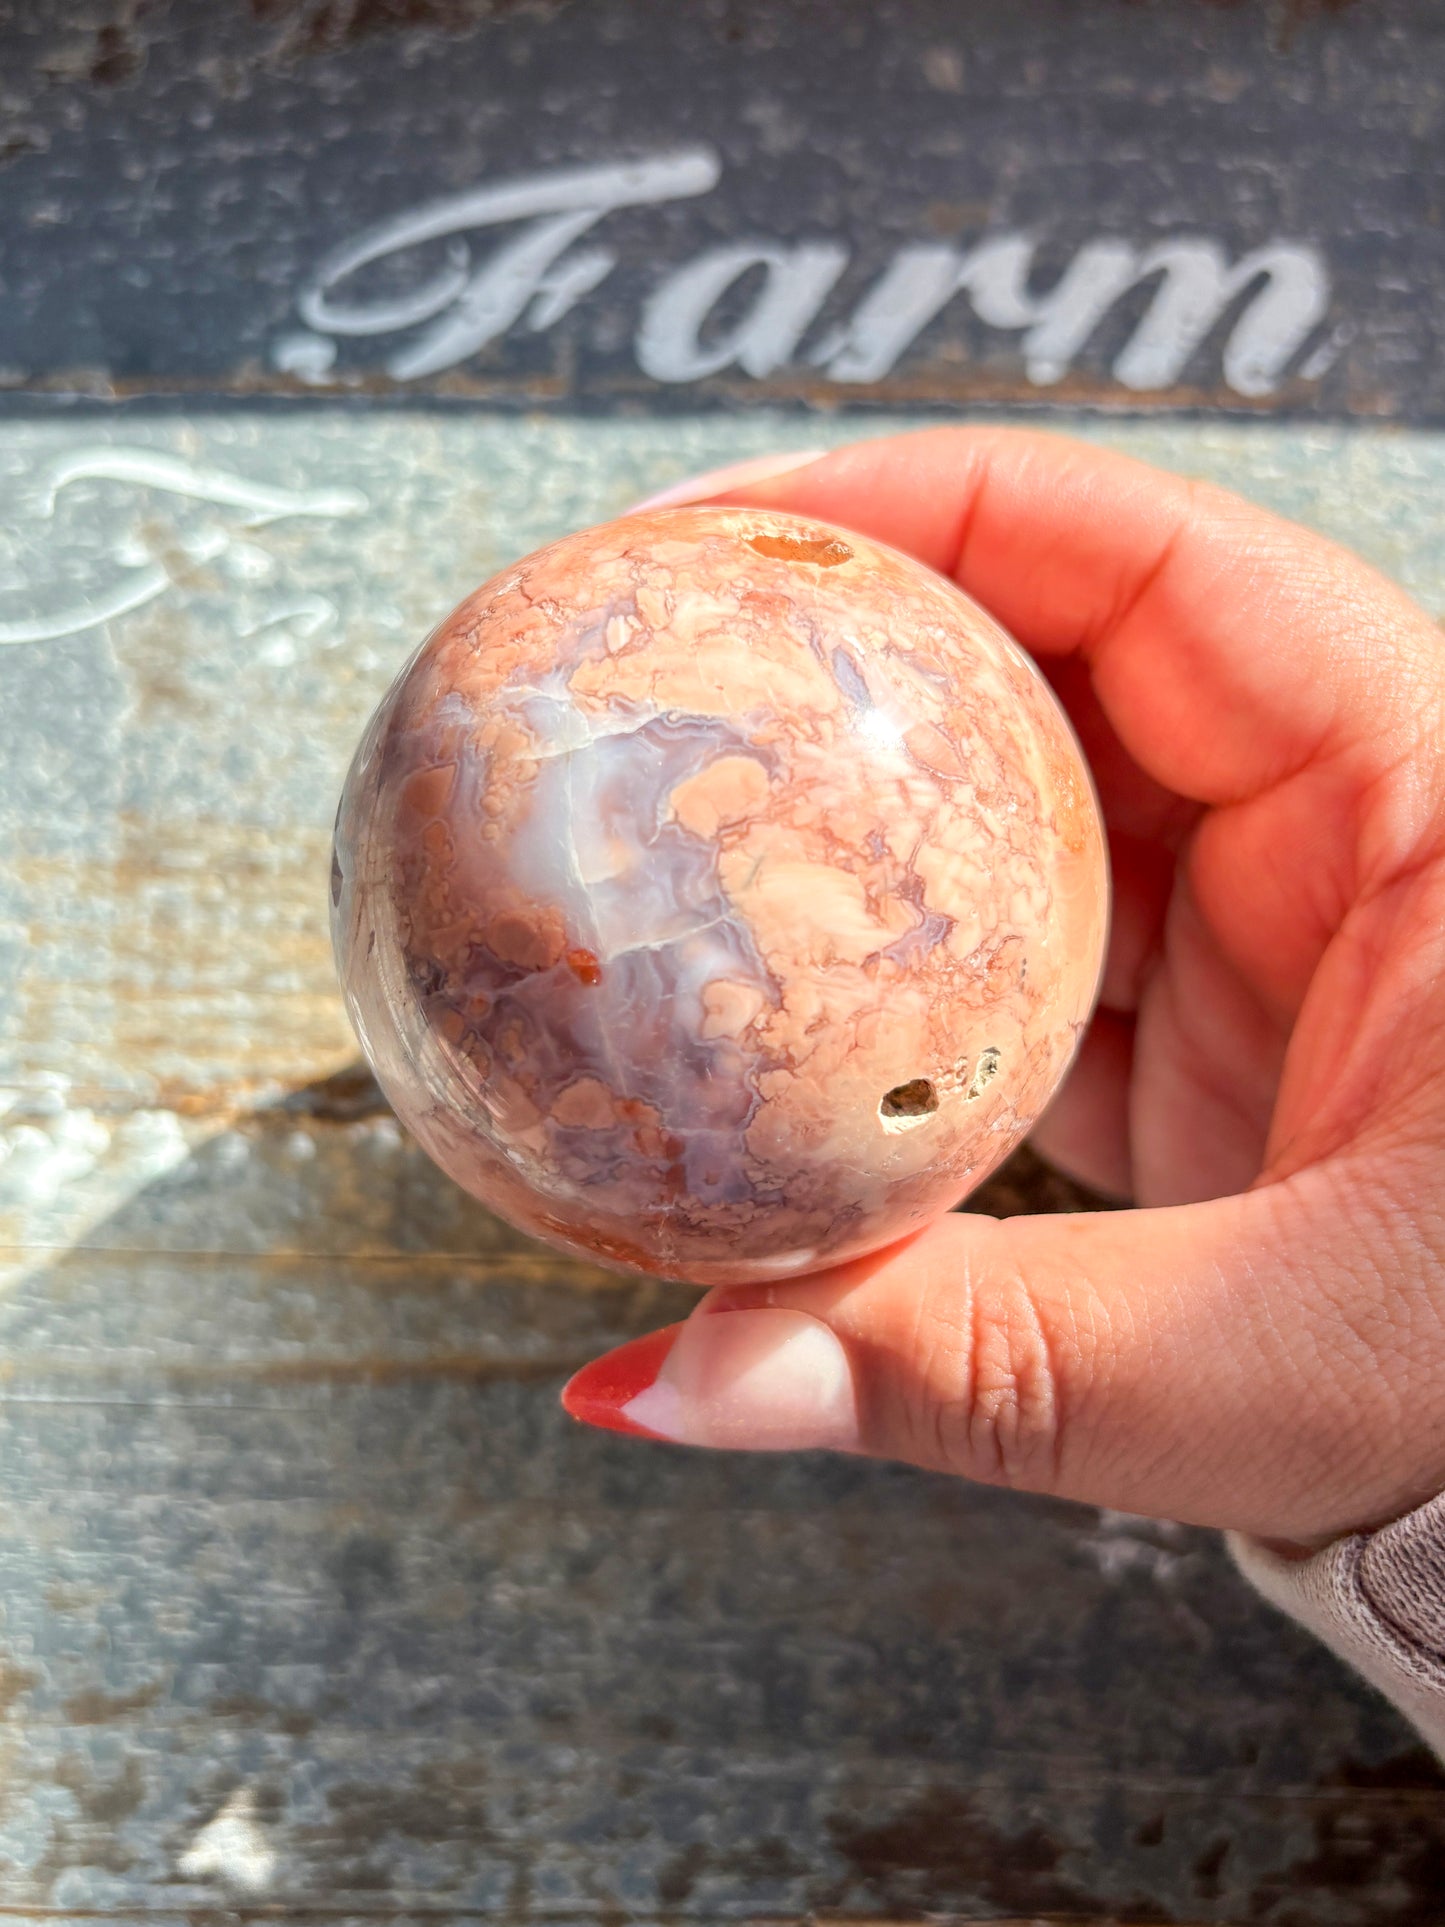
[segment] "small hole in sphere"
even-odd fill
[[[836,538],[803,536],[791,533],[758,534],[748,539],[748,546],[764,557],[786,561],[812,563],[822,567],[834,567],[850,559],[853,552],[849,546]]]
[[[896,1129],[906,1125],[921,1122],[938,1110],[938,1096],[934,1084],[926,1078],[915,1078],[894,1087],[885,1093],[879,1104],[879,1116],[886,1126]]]
[[[972,1102],[979,1098],[997,1075],[1000,1067],[1001,1052],[995,1047],[989,1046],[981,1052],[972,1078],[966,1092],[966,1100]]]

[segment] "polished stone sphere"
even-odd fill
[[[860,1255],[898,1239],[954,1205],[1018,1144],[1053,1095],[1091,1011],[1106,937],[1105,845],[1089,776],[1063,713],[1029,657],[952,584],[915,561],[848,532],[769,512],[708,507],[637,515],[565,538],[511,567],[466,600],[423,645],[387,694],[358,751],[340,807],[333,874],[333,935],[352,1018],[379,1080],[403,1120],[451,1177],[515,1225],[576,1253],[705,1284],[779,1278]]]

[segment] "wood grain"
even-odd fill
[[[878,0],[839,19],[833,0],[642,3],[635,0],[260,0],[218,8],[208,0],[100,0],[54,9],[4,0],[0,226],[7,298],[0,310],[0,404],[13,413],[109,403],[417,399],[486,410],[905,409],[1018,406],[1420,423],[1445,420],[1441,14],[1416,0],[1154,0],[1144,29],[1127,0],[1067,8],[1046,0]],[[478,282],[500,250],[541,229],[520,206],[479,214],[473,198],[503,184],[656,163],[691,156],[691,179],[650,199],[592,189],[596,221],[557,244],[529,286]],[[1239,327],[1273,272],[1277,307],[1252,338],[1273,343],[1262,364]],[[976,249],[1005,239],[1023,248],[1024,267],[994,265],[982,288]],[[948,248],[968,288],[917,296]],[[866,303],[882,287],[899,338],[882,350]],[[706,327],[691,320],[692,271],[720,297]],[[381,230],[394,244],[357,272],[333,271]],[[759,287],[773,276],[785,311],[776,326],[759,314]],[[436,209],[461,199],[454,227],[437,232]],[[1155,298],[1172,287],[1172,325]]]
[[[683,470],[778,443],[779,423],[510,424],[320,415],[6,427],[0,434],[0,508],[12,559],[0,624],[107,591],[119,572],[170,556],[165,592],[129,615],[0,652],[0,1240],[0,1917],[101,1921],[656,1923],[903,1920],[1433,1923],[1445,1874],[1445,1782],[1380,1703],[1245,1591],[1210,1535],[963,1487],[889,1465],[703,1456],[584,1433],[561,1418],[555,1390],[581,1359],[683,1311],[691,1295],[555,1259],[475,1208],[418,1156],[354,1061],[323,937],[326,834],[340,772],[367,707],[415,637],[496,563]],[[1445,447],[1432,438],[1095,428],[1179,465],[1224,476],[1361,543],[1441,610],[1445,577],[1429,508],[1445,482]],[[357,514],[267,522],[154,485],[72,482],[48,517],[35,507],[56,461],[123,444],[295,490],[344,485],[367,498]],[[995,1211],[1072,1208],[1078,1196],[1025,1155],[979,1201]]]

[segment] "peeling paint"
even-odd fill
[[[244,1786],[230,1796],[218,1814],[198,1831],[192,1842],[177,1861],[177,1869],[184,1877],[216,1880],[250,1894],[259,1894],[270,1885],[277,1866],[277,1854],[257,1822],[253,1794]]]

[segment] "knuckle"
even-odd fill
[[[918,1382],[927,1389],[917,1421],[928,1429],[928,1458],[947,1469],[982,1482],[1045,1491],[1057,1484],[1063,1442],[1068,1368],[1078,1349],[1060,1340],[1051,1315],[1020,1271],[991,1269],[968,1276],[961,1292],[956,1279],[945,1303],[925,1304],[918,1328],[925,1355],[920,1358]]]

